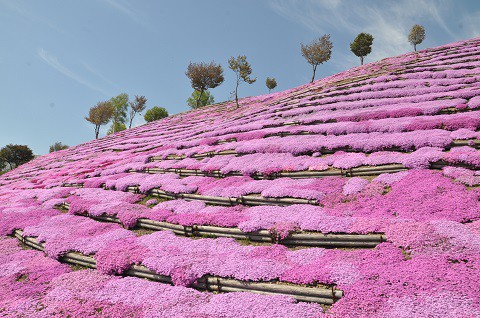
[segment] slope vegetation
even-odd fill
[[[86,316],[219,317],[480,317],[480,81],[480,38],[382,60],[280,93],[242,99],[240,108],[229,102],[187,112],[35,159],[0,177],[0,313],[44,317],[55,315]]]

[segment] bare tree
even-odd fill
[[[274,89],[277,85],[276,79],[275,78],[271,78],[267,77],[266,81],[266,85],[269,90],[269,94],[273,88]]]
[[[146,108],[146,104],[147,100],[144,96],[137,96],[136,94],[134,102],[129,102],[130,109],[129,114],[129,128],[131,128],[132,124],[134,118],[137,113],[141,113]]]
[[[326,34],[321,37],[313,41],[309,44],[305,45],[301,43],[301,48],[302,56],[306,59],[308,63],[312,65],[313,70],[313,74],[311,82],[313,82],[315,78],[316,70],[318,65],[322,64],[330,59],[333,45],[330,39],[330,34]]]
[[[104,101],[97,103],[95,107],[90,108],[88,117],[85,117],[85,119],[95,125],[95,138],[98,139],[99,132],[100,126],[108,123],[113,116],[114,108],[110,101]]]
[[[425,38],[425,29],[423,26],[416,24],[412,27],[412,28],[408,36],[408,39],[410,43],[414,46],[414,50],[416,51],[416,45],[422,43]]]
[[[363,65],[365,56],[371,53],[373,41],[374,39],[372,35],[367,33],[360,33],[354,40],[350,45],[351,50],[356,56],[360,57],[361,65]]]
[[[208,89],[214,88],[220,85],[224,80],[223,72],[223,68],[218,64],[213,61],[209,63],[200,62],[202,63],[190,63],[187,68],[186,75],[190,80],[192,88],[200,93],[196,100],[196,104],[195,108],[200,108],[199,104],[204,92]]]
[[[255,82],[257,78],[251,79],[250,77],[252,70],[251,66],[246,59],[246,55],[240,55],[236,58],[232,57],[228,60],[229,68],[235,72],[236,76],[235,99],[237,108],[239,107],[238,100],[238,88],[241,82],[246,82],[247,84],[251,84]]]

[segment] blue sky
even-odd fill
[[[0,0],[0,35],[2,46],[0,53],[0,146],[11,143],[29,145],[36,154],[47,154],[49,146],[57,140],[69,145],[82,143],[94,138],[93,126],[84,120],[90,107],[101,101],[124,92],[130,95],[146,95],[148,108],[158,105],[164,107],[172,114],[188,110],[186,100],[192,92],[185,70],[189,62],[215,61],[224,67],[225,83],[212,91],[217,102],[228,99],[233,89],[234,73],[226,67],[229,56],[244,54],[251,63],[257,83],[240,86],[240,96],[266,94],[265,80],[267,76],[276,77],[278,84],[277,90],[287,89],[309,82],[312,70],[300,54],[300,43],[306,43],[326,33],[330,33],[334,45],[332,59],[317,69],[317,78],[337,73],[359,64],[359,60],[349,50],[349,44],[359,32],[370,32],[374,37],[373,52],[365,60],[371,62],[413,50],[406,39],[410,27],[416,23],[424,25],[428,35],[419,48],[436,46],[480,35],[480,1],[400,0],[396,1],[298,0],[207,0],[203,1],[105,0],[68,1],[64,0]],[[142,125],[144,120],[140,117],[135,120],[135,125]],[[107,126],[100,133],[106,134]]]

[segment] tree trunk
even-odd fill
[[[360,58],[361,62],[361,64],[362,66],[364,62],[364,58],[362,55]]]
[[[414,50],[416,53],[416,44],[414,42]]]
[[[200,93],[196,101],[196,109],[200,108],[199,107],[200,100],[203,94],[203,90],[201,91],[200,92]]]
[[[130,129],[132,125],[133,119],[135,115],[135,113],[133,113],[133,116],[132,114],[130,118],[129,129]]]
[[[314,81],[315,77],[316,70],[317,66],[315,66],[317,65],[313,66],[313,74],[312,78],[311,83]]]
[[[98,139],[99,131],[100,126],[97,125],[95,128],[95,139]]]
[[[235,96],[237,109],[239,108],[238,97],[238,92],[239,80],[237,80],[235,92]]]

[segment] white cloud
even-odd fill
[[[106,83],[115,88],[118,88],[117,85],[110,80],[102,74],[95,68],[90,65],[90,64],[86,62],[82,62],[82,64],[85,68],[87,70],[94,75],[99,78]]]
[[[478,11],[473,13],[470,15],[466,16],[465,15],[463,19],[459,21],[462,28],[465,30],[467,38],[471,38],[480,36],[480,11]]]
[[[119,1],[115,0],[102,0],[119,11],[133,18],[134,18],[136,14],[135,13],[133,9],[128,7],[128,4],[123,4]]]
[[[456,15],[461,17],[470,12],[462,12],[455,2],[443,0],[370,1],[356,1],[334,0],[319,1],[311,0],[300,1],[292,0],[270,0],[269,5],[272,10],[285,18],[297,23],[318,34],[331,33],[353,39],[359,32],[368,32],[374,36],[374,49],[366,61],[374,61],[403,53],[411,49],[407,41],[407,35],[412,25],[418,23],[422,24],[427,23],[434,25],[446,35],[451,41],[463,36],[453,32],[446,22],[450,18],[452,10],[456,10]],[[470,18],[464,20],[465,28],[472,34],[478,34],[478,18],[474,24],[474,19]],[[345,52],[336,52],[345,67],[345,61],[351,60]]]
[[[109,94],[103,90],[92,84],[88,81],[84,79],[65,66],[59,62],[57,57],[51,54],[42,48],[38,48],[37,53],[41,60],[42,60],[50,66],[59,72],[68,77],[72,79],[78,83],[93,90],[97,91],[109,97]]]
[[[345,15],[341,14],[343,8],[341,0],[333,0],[322,2],[308,0],[306,1],[282,0],[272,0],[269,4],[273,11],[286,18],[292,21],[302,24],[309,29],[315,32],[322,33],[326,33],[331,26],[341,25],[341,27],[350,31],[356,27],[345,19]]]
[[[143,14],[138,10],[129,4],[127,1],[123,0],[100,0],[103,2],[107,4],[116,10],[120,12],[130,18],[130,19],[146,28],[151,29],[152,29],[148,23],[147,22],[147,16]],[[138,6],[138,3],[135,4]]]
[[[20,17],[24,19],[32,22],[41,24],[45,25],[59,33],[66,34],[68,33],[62,28],[61,28],[49,19],[43,17],[38,14],[32,9],[30,4],[24,1],[18,1],[0,0],[0,5],[5,9],[15,13]]]

